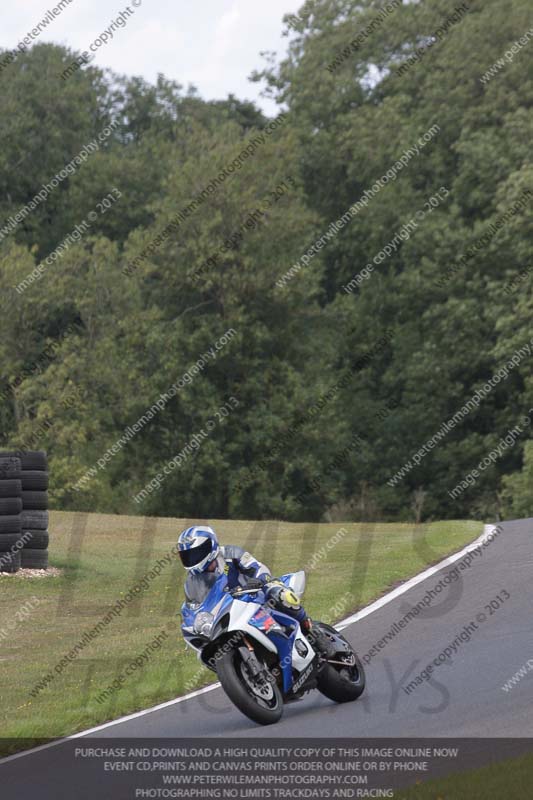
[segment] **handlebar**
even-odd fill
[[[246,587],[242,587],[238,589],[231,590],[230,594],[234,597],[244,594],[251,594],[261,592],[263,591],[263,587],[259,588],[253,588],[247,589]]]

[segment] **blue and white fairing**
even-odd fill
[[[267,599],[263,591],[244,592],[237,599],[229,593],[227,577],[224,573],[219,577],[202,603],[193,607],[187,603],[182,604],[182,631],[187,644],[197,651],[199,658],[209,667],[209,659],[205,660],[201,655],[208,644],[212,646],[220,636],[240,631],[249,639],[257,641],[267,650],[276,655],[281,671],[284,694],[298,688],[301,675],[303,683],[316,654],[309,642],[302,634],[299,623],[293,618],[267,605]],[[281,576],[280,580],[298,595],[302,595],[305,588],[305,573],[302,571]]]

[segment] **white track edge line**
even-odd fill
[[[485,525],[483,532],[476,540],[457,553],[453,554],[437,564],[427,569],[403,583],[398,587],[359,611],[338,623],[335,627],[340,631],[386,605],[412,588],[443,569],[447,566],[452,564],[475,549],[486,540],[498,526],[492,525]]]
[[[376,611],[447,566],[452,564],[473,550],[480,544],[484,542],[497,527],[496,525],[485,525],[482,534],[473,542],[457,553],[452,555],[435,565],[425,570],[353,615],[337,623],[335,627],[340,631],[363,618]],[[16,754],[0,759],[0,765],[7,762],[53,747],[74,739],[82,738],[96,732],[177,704],[197,697],[220,687],[218,682],[188,694],[100,725]]]

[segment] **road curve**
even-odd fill
[[[230,703],[219,688],[85,734],[84,741],[94,736],[99,739],[130,738],[263,737],[285,740],[292,737],[416,737],[533,737],[533,669],[506,691],[502,688],[533,656],[533,519],[508,522],[500,526],[495,537],[460,569],[464,556],[343,630],[361,656],[366,654],[389,633],[388,641],[371,659],[367,656],[367,690],[358,702],[338,706],[314,692],[286,708],[282,720],[274,727],[259,727],[245,718]],[[0,783],[14,785],[17,774],[41,777],[44,784],[53,752],[62,749],[60,744],[54,748],[33,752],[11,761],[0,762]],[[432,675],[416,684],[416,677],[455,641],[454,655],[434,668]],[[429,606],[400,626],[408,611],[431,592],[435,595]],[[446,587],[437,592],[439,582]]]
[[[274,735],[282,737],[320,736],[377,737],[533,737],[533,671],[507,692],[501,688],[533,655],[533,519],[505,523],[498,534],[445,589],[436,595],[428,609],[409,621],[366,666],[367,690],[359,702],[337,706],[314,691],[302,700],[287,707]],[[224,737],[273,737],[273,728],[263,728],[247,720],[232,706],[220,688],[180,703],[94,733],[99,737],[138,737],[215,736]],[[431,590],[461,563],[446,567],[386,605],[345,629],[343,633],[363,656]],[[455,639],[480,613],[486,616],[467,642],[463,641],[450,661],[436,667],[429,679],[407,693],[404,688]],[[504,601],[492,612],[484,608],[499,595]]]

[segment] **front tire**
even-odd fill
[[[262,697],[259,692],[254,692],[251,680],[247,674],[247,666],[238,650],[232,649],[217,658],[217,674],[223,689],[229,698],[240,711],[251,720],[263,725],[273,724],[279,721],[283,712],[283,701],[281,693],[278,687],[273,681],[269,683],[270,690],[265,687]]]
[[[321,693],[333,701],[339,703],[351,702],[357,700],[364,691],[366,683],[366,678],[363,666],[356,654],[352,653],[355,660],[354,666],[348,667],[341,667],[327,663],[318,677],[318,688]]]

